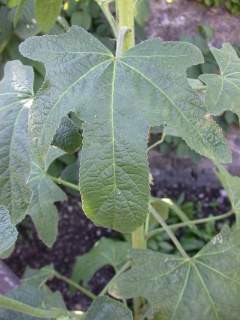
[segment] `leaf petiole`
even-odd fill
[[[161,224],[163,229],[165,230],[176,247],[183,257],[189,259],[189,257],[179,241],[174,234],[171,229],[165,222],[164,220],[157,212],[152,206],[151,204],[149,207],[150,214],[151,213],[157,221]]]
[[[230,211],[224,214],[218,216],[214,216],[206,218],[194,220],[190,220],[186,222],[179,223],[170,225],[168,226],[169,228],[174,230],[180,228],[187,227],[187,226],[200,224],[207,223],[213,221],[218,221],[229,217],[233,215],[234,214],[233,210],[230,210]],[[147,236],[147,239],[149,239],[158,234],[165,231],[166,230],[162,227],[160,228],[158,228],[149,232]]]
[[[50,178],[57,184],[67,187],[71,189],[79,192],[80,190],[79,191],[79,186],[75,184],[69,182],[59,177],[57,177],[59,178],[55,177],[49,175]]]

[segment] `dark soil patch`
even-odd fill
[[[80,200],[77,198],[69,197],[68,201],[58,205],[60,218],[59,227],[59,232],[57,240],[51,249],[48,248],[38,239],[36,231],[30,219],[26,219],[19,227],[19,231],[20,235],[13,253],[10,258],[5,260],[6,263],[20,278],[27,267],[38,269],[46,265],[52,264],[57,271],[62,274],[69,277],[71,274],[76,257],[85,253],[91,249],[97,240],[104,236],[107,237],[118,237],[118,234],[108,229],[100,228],[93,225],[82,212],[80,205]],[[55,279],[48,284],[52,290],[60,290],[69,308],[84,310],[88,307],[90,300],[84,295],[78,292],[72,296],[69,295],[68,285],[59,280]],[[89,284],[90,289],[97,295],[113,275],[113,271],[110,267],[106,267],[97,272]]]
[[[239,29],[240,17],[232,15],[223,8],[217,7],[209,8],[193,0],[174,0],[168,3],[166,0],[151,0],[151,15],[147,29],[147,33],[149,37],[160,37],[164,40],[179,40],[183,36],[196,34],[197,28],[200,25],[206,25],[212,27],[215,32],[213,42],[214,45],[219,46],[224,42],[229,42],[235,44],[240,44],[240,36]]]

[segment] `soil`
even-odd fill
[[[147,28],[147,33],[148,37],[159,37],[165,40],[178,40],[183,36],[196,34],[197,28],[200,25],[204,25],[213,28],[214,32],[213,44],[220,47],[223,42],[229,42],[233,44],[240,44],[240,38],[239,28],[240,20],[240,16],[233,16],[224,9],[220,7],[214,7],[210,8],[203,5],[194,0],[150,0],[151,8],[151,14]]]

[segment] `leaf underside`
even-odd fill
[[[161,320],[184,320],[188,319],[201,320],[205,319],[212,320],[235,320],[239,319],[240,305],[239,293],[240,285],[240,274],[239,270],[240,256],[240,239],[239,230],[232,232],[227,228],[225,228],[193,258],[187,259],[171,255],[167,255],[150,251],[133,250],[132,255],[133,265],[131,270],[120,276],[110,290],[111,295],[125,298],[142,297],[146,298],[150,305],[149,314],[158,314]]]
[[[194,46],[187,43],[169,42],[165,43],[155,39],[144,42],[117,58],[95,38],[79,27],[74,26],[67,33],[56,36],[33,37],[28,39],[22,44],[20,49],[23,55],[31,59],[44,62],[46,70],[46,79],[34,102],[30,123],[33,140],[33,150],[38,166],[42,166],[50,145],[63,117],[71,111],[75,112],[83,122],[83,145],[81,153],[80,186],[84,211],[95,223],[116,229],[123,232],[131,232],[143,223],[148,209],[149,187],[146,147],[149,128],[155,126],[166,125],[175,130],[194,150],[211,159],[216,157],[224,162],[230,161],[229,152],[219,127],[211,120],[205,118],[206,110],[197,94],[189,87],[185,70],[192,65],[202,63],[203,59],[199,50]]]

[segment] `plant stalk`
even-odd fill
[[[175,235],[170,228],[166,223],[164,220],[150,204],[149,209],[150,213],[152,214],[157,221],[161,224],[163,228],[167,233],[174,244],[178,250],[184,258],[189,259],[189,257],[184,249]]]
[[[79,186],[77,185],[64,180],[63,179],[59,177],[57,178],[58,177],[49,176],[55,183],[69,188],[75,191],[79,192]]]
[[[191,225],[194,225],[206,223],[214,221],[217,221],[228,218],[234,214],[233,210],[230,211],[224,214],[217,216],[205,218],[194,220],[190,220],[186,222],[179,223],[170,225],[168,227],[172,230],[174,230],[180,228],[187,227]],[[161,227],[162,228],[158,228],[149,232],[147,236],[147,239],[149,239],[157,234],[158,234],[165,231],[165,229]]]
[[[68,278],[62,275],[55,271],[54,276],[59,279],[65,282],[71,286],[75,287],[78,290],[84,294],[88,297],[93,300],[96,299],[96,295],[92,293],[92,292],[85,288],[81,286],[75,282]]]
[[[70,316],[70,313],[64,310],[59,309],[43,310],[45,309],[36,308],[31,306],[15,300],[2,295],[0,295],[0,308],[3,309],[9,310],[22,313],[33,317],[45,319],[55,319],[61,317],[66,317]]]

